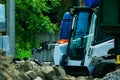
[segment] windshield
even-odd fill
[[[81,12],[79,13],[74,16],[74,19],[73,24],[74,22],[73,27],[73,31],[71,39],[71,43],[70,43],[72,48],[75,47],[75,48],[80,46],[81,44],[81,40],[80,42],[81,38],[82,37],[86,37],[84,36],[88,35],[89,31],[89,12]],[[74,46],[72,45],[75,44]],[[84,42],[83,41],[83,43],[84,43]]]
[[[89,30],[88,32],[89,28],[89,20],[88,22],[89,13],[87,12],[81,12],[77,14],[76,13],[75,18],[74,29],[74,33],[73,33],[75,38],[79,38],[88,34]]]

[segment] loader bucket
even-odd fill
[[[83,66],[63,66],[63,68],[64,68],[66,73],[72,76],[78,77],[79,76],[89,76],[90,75],[87,67]]]

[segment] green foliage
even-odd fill
[[[20,24],[22,28],[31,30],[33,32],[47,31],[48,32],[53,33],[56,28],[57,30],[57,25],[52,23],[51,22],[49,16],[47,16],[50,12],[57,4],[58,6],[58,4],[55,0],[53,4],[49,4],[51,5],[54,7],[47,6],[50,5],[46,3],[48,2],[45,0],[16,0],[16,21],[17,21],[19,22],[16,22]],[[56,5],[55,4],[56,2]]]
[[[15,0],[16,5],[15,9],[16,13],[15,18],[16,16],[16,57],[23,59],[25,57],[31,57],[31,49],[35,47],[40,47],[40,46],[37,39],[35,35],[36,32],[40,32],[44,31],[45,32],[53,33],[55,32],[53,31],[58,29],[57,22],[51,22],[52,18],[52,16],[50,19],[50,14],[52,11],[55,12],[57,11],[54,11],[55,8],[60,6],[60,0],[55,0],[57,1],[51,0],[52,1],[46,0]]]
[[[21,59],[21,60],[25,58],[29,58],[32,57],[31,50],[30,49],[30,45],[31,47],[30,43],[23,44],[23,46],[27,49],[21,48],[18,47],[21,46],[17,43],[16,42],[16,46],[17,50],[16,48],[17,53],[18,53],[20,54],[16,54],[16,57]]]

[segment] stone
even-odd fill
[[[76,80],[76,77],[75,77],[68,75],[64,75],[66,76],[62,76],[60,80]]]
[[[6,54],[5,50],[1,49],[0,50],[0,56],[5,56]]]
[[[24,73],[20,73],[18,76],[22,79],[20,80],[30,80],[32,79],[28,76],[26,76],[28,75]]]
[[[77,80],[93,80],[93,77],[91,76],[81,76],[77,77]]]
[[[33,71],[29,71],[25,73],[30,77],[31,80],[32,80],[38,77],[38,75]]]
[[[44,80],[40,77],[38,77],[33,80]]]
[[[66,74],[65,69],[64,71],[63,67],[59,66],[60,67],[54,66],[53,67],[54,71],[55,69],[56,75],[61,76],[65,76]]]

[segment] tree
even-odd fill
[[[60,6],[60,0],[55,0],[57,1],[52,0],[48,1],[50,0],[15,0],[16,4],[16,10],[15,8],[16,14],[16,51],[17,57],[21,58],[22,60],[25,57],[31,57],[31,49],[34,47],[38,47],[39,45],[38,41],[37,43],[37,37],[36,39],[35,33],[38,32],[44,31],[46,32],[53,33],[55,32],[53,31],[58,29],[57,22],[52,23],[51,21],[52,21],[49,16],[50,16],[51,11],[55,12],[54,11],[55,8]]]

